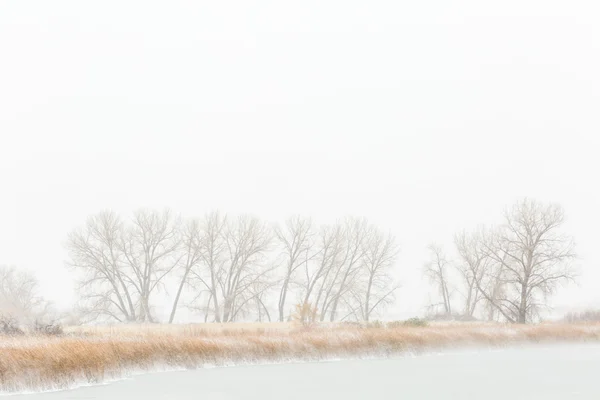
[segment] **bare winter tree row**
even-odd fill
[[[261,320],[287,320],[297,304],[314,308],[319,319],[329,321],[350,319],[367,321],[379,310],[394,300],[395,287],[391,274],[398,251],[393,236],[384,233],[363,219],[349,218],[332,225],[318,226],[309,218],[291,217],[284,224],[274,226],[251,216],[230,217],[215,211],[200,218],[182,219],[167,211],[163,212],[140,210],[127,220],[110,211],[100,213],[89,218],[85,226],[72,232],[67,241],[71,267],[78,277],[81,307],[88,319],[108,319],[123,322],[156,322],[155,306],[167,290],[173,299],[168,321],[172,323],[183,306],[203,316],[206,321],[227,322],[250,318]]]
[[[477,314],[491,320],[503,320],[514,323],[525,323],[536,319],[547,306],[549,298],[561,284],[573,280],[575,273],[572,263],[575,257],[572,238],[561,231],[565,220],[563,208],[554,204],[547,205],[527,199],[517,203],[506,211],[503,224],[490,228],[482,227],[473,232],[462,232],[456,235],[454,241],[456,256],[453,261],[449,260],[440,246],[430,245],[431,261],[425,265],[425,272],[440,293],[443,315],[459,314],[463,317],[472,318]],[[458,300],[454,297],[452,287],[456,288]],[[459,304],[456,311],[453,303],[456,299]]]

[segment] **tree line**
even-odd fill
[[[399,251],[394,238],[363,218],[350,217],[329,225],[317,225],[309,218],[293,216],[280,225],[273,225],[252,216],[230,216],[216,211],[199,218],[180,218],[170,211],[138,210],[128,220],[111,211],[104,211],[90,217],[82,227],[70,233],[66,245],[69,256],[68,264],[78,278],[81,312],[90,320],[111,320],[121,322],[159,322],[154,311],[158,293],[169,289],[174,296],[168,322],[173,322],[179,309],[184,306],[203,316],[205,321],[230,322],[253,318],[260,321],[288,320],[296,305],[312,310],[313,317],[321,321],[354,320],[367,321],[392,302],[397,288],[391,274]]]
[[[382,230],[364,218],[348,217],[331,224],[317,224],[309,217],[293,216],[280,224],[272,224],[250,215],[232,216],[215,211],[198,218],[183,218],[168,210],[138,210],[126,219],[112,211],[104,211],[91,216],[67,236],[68,265],[76,278],[79,298],[74,320],[106,322],[175,322],[179,310],[186,308],[207,322],[260,321],[286,321],[299,311],[306,318],[318,321],[371,321],[394,302],[398,285],[395,280],[399,248],[393,235]],[[430,280],[435,298],[428,311],[435,318],[483,319],[519,323],[535,321],[547,307],[550,297],[559,287],[575,278],[573,238],[564,233],[565,214],[561,206],[524,199],[507,208],[501,223],[455,234],[451,252],[436,244],[428,246],[430,257],[423,272]],[[57,319],[51,304],[38,294],[38,282],[33,274],[13,268],[0,266],[0,316],[7,315],[30,321],[48,316]],[[157,316],[157,306],[169,298],[168,315]]]
[[[563,232],[565,217],[563,208],[556,204],[544,204],[528,198],[516,203],[505,212],[503,222],[495,226],[482,226],[472,231],[464,231],[454,235],[454,257],[449,257],[441,246],[434,244],[429,245],[430,260],[425,266],[424,271],[438,292],[440,302],[432,304],[440,316],[458,316],[468,319],[477,317],[492,320],[502,320],[514,323],[526,323],[538,319],[543,311],[548,309],[548,299],[561,285],[574,280],[576,273],[573,263],[575,256],[573,238]]]

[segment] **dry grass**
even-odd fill
[[[571,325],[549,324],[530,326],[463,324],[424,327],[362,328],[333,325],[302,331],[288,324],[218,325],[168,325],[70,328],[66,337],[38,337],[0,338],[0,391],[7,392],[36,389],[65,388],[81,382],[97,382],[122,376],[134,370],[145,371],[172,368],[196,368],[205,365],[219,365],[233,363],[277,362],[289,360],[315,360],[340,357],[383,356],[410,351],[420,351],[451,346],[497,346],[533,342],[562,341],[600,341],[600,325]]]
[[[121,336],[154,336],[159,334],[192,336],[225,335],[232,333],[238,334],[243,333],[284,332],[289,332],[295,329],[294,324],[283,322],[275,322],[271,323],[208,323],[186,324],[142,324],[99,326],[83,326],[66,328],[65,332],[70,334],[90,336],[99,336],[103,337],[116,335]]]

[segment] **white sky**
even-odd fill
[[[62,244],[68,232],[103,207],[126,213],[138,207],[169,207],[188,215],[199,215],[215,207],[229,212],[250,212],[275,221],[293,213],[306,213],[324,221],[348,214],[365,216],[397,234],[402,250],[397,273],[404,285],[394,312],[399,316],[418,312],[426,299],[427,284],[420,276],[429,240],[449,245],[454,231],[497,220],[506,205],[523,196],[563,203],[569,219],[568,229],[577,239],[582,275],[579,286],[560,292],[556,305],[600,305],[599,237],[600,213],[599,161],[600,51],[599,7],[592,1],[312,1],[88,1],[3,0],[0,4],[0,263],[27,267],[40,275],[46,295],[63,306],[75,298]]]

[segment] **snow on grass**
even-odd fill
[[[487,324],[465,324],[461,325],[433,325],[425,327],[365,328],[334,325],[307,330],[287,329],[204,330],[161,326],[137,328],[131,326],[106,330],[96,328],[71,330],[67,335],[60,337],[34,337],[0,338],[0,392],[20,392],[28,390],[58,390],[84,384],[98,384],[144,372],[204,368],[212,366],[224,366],[305,361],[317,361],[369,357],[383,357],[400,354],[421,353],[443,348],[473,346],[493,347],[534,342],[576,342],[600,339],[600,325],[573,325],[545,324],[530,326]]]

